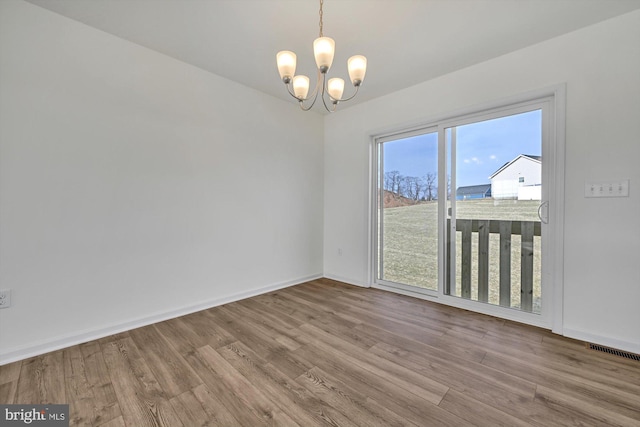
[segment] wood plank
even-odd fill
[[[0,366],[0,402],[7,404],[11,404],[15,401],[22,362],[19,361]]]
[[[261,390],[273,400],[276,405],[292,419],[302,426],[319,426],[325,424],[325,420],[317,415],[320,411],[306,411],[311,403],[308,394],[301,399],[300,389],[294,386],[284,375],[272,376],[274,370],[267,371],[262,367],[262,363],[242,343],[238,342],[218,349],[218,353],[253,385]],[[295,393],[289,393],[295,387]]]
[[[447,227],[445,233],[446,242],[445,243],[445,258],[445,282],[444,295],[457,295],[456,286],[455,280],[452,283],[451,277],[452,265],[451,256],[452,248],[451,243],[453,238],[454,240],[456,234],[454,230],[451,230],[451,218],[447,218]]]
[[[478,302],[488,302],[489,292],[489,230],[490,224],[488,220],[478,220],[478,245],[479,249],[478,258]]]
[[[3,365],[0,365],[0,384],[3,384],[16,381],[19,379],[22,362],[18,361],[18,362],[11,363]]]
[[[512,221],[501,221],[499,227],[500,239],[499,262],[499,304],[504,307],[511,307],[511,235]]]
[[[516,406],[524,402],[532,402],[535,392],[535,383],[506,374],[494,368],[488,369],[480,364],[454,358],[447,360],[442,357],[426,353],[422,354],[406,350],[386,344],[381,343],[370,350],[371,353],[391,361],[396,361],[408,369],[415,371],[423,375],[428,375],[450,388],[466,394],[466,395],[486,404],[499,408],[506,406]]]
[[[313,346],[341,358],[341,360],[354,364],[408,391],[413,393],[434,404],[438,404],[447,391],[448,387],[425,376],[421,375],[402,366],[384,359],[376,357],[370,357],[368,353],[356,346],[346,341],[340,339],[312,325],[304,325],[299,328],[312,338]]]
[[[208,344],[204,335],[209,331],[209,327],[200,329],[192,327],[188,319],[182,318],[177,318],[155,324],[156,329],[165,339],[180,355],[184,355],[195,350],[200,347]],[[197,331],[203,331],[200,333]]]
[[[288,331],[294,330],[304,322],[299,321],[293,317],[289,316],[273,307],[263,303],[260,300],[252,298],[236,302],[237,305],[242,306],[249,310],[256,315],[265,323],[284,334]]]
[[[168,398],[176,396],[194,388],[202,382],[180,354],[166,341],[162,335],[154,325],[130,331],[131,339],[135,342],[138,349],[145,362],[154,374],[161,387],[165,392]]]
[[[119,417],[105,423],[101,424],[97,424],[96,426],[101,427],[127,427],[122,416]]]
[[[538,221],[512,221],[511,235],[521,235],[522,231],[522,227],[526,224],[526,227],[533,227],[533,232],[535,236],[541,236],[541,223]],[[467,222],[471,222],[471,232],[478,232],[480,221],[485,221],[487,220],[473,219],[456,219],[456,227],[458,228],[459,224],[463,224]],[[501,224],[504,220],[489,220],[489,229],[491,234],[495,234],[500,233]]]
[[[213,425],[217,424],[223,426],[228,426],[232,427],[241,425],[239,422],[224,405],[222,402],[204,383],[193,390],[194,395],[208,416],[208,421]]]
[[[343,320],[357,325],[363,321],[358,316],[352,316],[350,312],[350,305],[336,300],[329,300],[327,297],[330,293],[324,295],[297,287],[292,287],[287,289],[287,293],[281,291],[280,296],[288,300],[292,300],[303,306],[305,310],[312,309],[318,310],[318,316],[335,316],[339,315]]]
[[[210,345],[213,349],[230,343],[236,341],[237,338],[232,334],[222,325],[217,323],[215,317],[211,314],[216,311],[213,309],[206,310],[184,317],[183,320],[188,326],[198,332],[205,340],[205,345]]]
[[[15,403],[15,399],[17,388],[17,381],[13,381],[9,382],[5,382],[0,385],[0,401],[4,404],[11,404]]]
[[[157,380],[142,358],[129,357],[138,353],[134,341],[130,337],[123,339],[101,343],[101,347],[105,362],[109,370],[111,382],[118,397],[119,405],[122,411],[122,415],[126,425],[140,427],[152,426],[157,427],[164,426],[179,427],[183,425],[168,401],[165,394],[159,385]]]
[[[404,348],[420,348],[424,351],[430,352],[440,350],[444,350],[450,355],[471,361],[478,362],[482,360],[486,354],[486,350],[480,347],[470,346],[465,342],[460,342],[442,341],[442,336],[433,336],[429,334],[398,333],[368,325],[360,325],[356,329],[373,337],[378,337],[379,341]]]
[[[339,358],[341,355],[334,352],[329,353],[313,346],[307,345],[295,351],[294,355],[316,362],[317,366],[333,378],[337,378],[346,383],[350,384],[352,388],[382,404],[388,410],[397,414],[401,414],[406,419],[421,426],[427,418],[432,426],[461,426],[472,425],[453,415],[413,393],[409,392],[384,378],[378,376],[354,363],[350,363]]]
[[[542,374],[553,372],[557,376],[561,376],[563,382],[570,384],[576,391],[584,389],[584,384],[591,384],[593,390],[600,389],[610,394],[612,399],[619,399],[618,403],[624,405],[630,396],[640,396],[640,381],[634,378],[639,372],[630,371],[632,376],[627,378],[617,375],[612,375],[612,371],[605,365],[598,364],[599,369],[593,369],[590,363],[582,355],[566,357],[554,356],[550,352],[542,351],[538,354],[517,349],[513,344],[500,346],[503,351],[491,350],[499,357],[505,357],[523,364],[539,368]],[[548,383],[546,381],[559,381],[552,374],[542,376],[546,382],[540,383],[548,386],[553,385],[557,388],[554,382]],[[487,358],[488,363],[492,358]],[[635,412],[640,412],[637,408]],[[590,393],[584,390],[586,394]]]
[[[640,372],[637,361],[632,361],[634,370],[624,366],[625,359],[617,358],[609,361],[598,352],[585,351],[584,343],[572,343],[565,338],[559,344],[551,345],[547,342],[548,337],[539,342],[524,340],[514,337],[501,335],[498,330],[487,334],[482,340],[465,337],[468,343],[488,346],[490,352],[516,358],[536,366],[541,365],[549,367],[561,373],[567,373],[630,393],[640,395]],[[594,365],[598,365],[598,369],[593,369]]]
[[[593,420],[592,425],[614,426],[625,427],[632,427],[640,425],[640,414],[635,414],[636,416],[630,417],[617,411],[599,405],[595,405],[590,402],[578,397],[549,388],[542,386],[538,386],[536,392],[536,400],[542,402],[546,405],[560,411],[567,411],[573,414],[580,414],[580,418],[587,416]]]
[[[322,420],[322,425],[337,426],[346,426],[351,424],[346,416],[333,407],[318,396],[309,392],[303,387],[298,386],[294,379],[291,379],[278,370],[273,364],[269,363],[262,367],[267,375],[274,379],[283,386],[284,392],[288,394],[293,400],[305,408],[309,412],[312,417]]]
[[[84,370],[87,382],[92,392],[95,415],[94,424],[98,425],[109,421],[121,417],[121,412],[115,391],[111,382],[108,368],[107,368],[101,348],[97,341],[93,341],[79,346],[81,352],[84,360]]]
[[[533,254],[534,248],[533,241],[534,229],[533,222],[527,221],[522,221],[521,240],[521,310],[531,312],[533,305],[533,266],[534,258]]]
[[[612,410],[628,418],[634,419],[640,422],[640,407],[637,390],[631,392],[614,387],[586,378],[576,372],[572,373],[559,371],[556,367],[549,367],[544,362],[536,363],[535,358],[524,361],[518,358],[491,353],[488,353],[482,364],[536,383],[538,389],[542,386],[580,400],[585,404],[591,405],[593,409]],[[585,413],[586,419],[591,417]]]
[[[551,409],[542,405],[534,400],[536,387],[534,383],[530,383],[529,390],[518,391],[517,386],[512,392],[503,389],[503,378],[511,376],[502,372],[498,369],[493,369],[489,371],[484,370],[480,367],[475,369],[471,366],[465,371],[460,371],[454,359],[451,363],[447,363],[446,355],[435,360],[420,361],[420,355],[414,354],[405,358],[401,352],[395,356],[401,356],[403,363],[415,363],[416,369],[428,369],[453,381],[451,385],[453,389],[477,401],[500,410],[523,421],[539,425],[539,420],[546,420],[547,425],[576,425],[574,418],[569,417],[565,414]],[[471,413],[467,413],[467,417],[476,415],[478,410],[474,408]],[[411,358],[419,358],[413,362]],[[476,377],[482,375],[481,379]]]
[[[19,403],[42,404],[63,404],[68,402],[65,390],[65,386],[63,356],[63,352],[59,351],[46,354],[28,359],[22,362],[20,376],[15,401]]]
[[[395,295],[391,293],[379,290],[367,290],[369,295],[368,303],[351,303],[352,307],[356,306],[368,313],[381,313],[387,315],[384,317],[419,327],[423,330],[427,330],[439,336],[448,331],[455,330],[479,336],[483,336],[488,331],[504,324],[504,320],[469,312],[467,316],[454,316],[449,307],[429,301],[420,300],[412,297]]]
[[[196,351],[187,355],[187,359],[192,367],[198,372],[209,392],[208,393],[215,402],[219,401],[221,407],[228,411],[229,415],[243,426],[255,426],[268,425],[269,421],[263,418],[262,415],[256,415],[255,411],[250,411],[246,404],[240,396],[235,394],[225,383],[222,377],[224,373],[218,370],[209,363],[208,357],[200,351]],[[228,375],[241,375],[234,370],[230,370]],[[207,353],[212,350],[208,345]]]
[[[241,319],[252,328],[254,332],[270,339],[280,344],[289,350],[294,350],[300,347],[300,343],[296,341],[296,337],[297,333],[291,329],[279,329],[269,324],[255,311],[238,303],[225,305],[224,309],[229,310],[230,315]]]
[[[252,413],[255,419],[260,420],[260,424],[293,425],[298,425],[269,399],[256,387],[230,364],[217,352],[209,346],[198,349],[197,353],[203,362],[209,367],[211,371],[216,372],[223,385],[227,393],[231,393],[244,405],[244,410]],[[238,415],[233,413],[234,416]]]
[[[97,415],[94,412],[95,403],[93,394],[86,377],[84,363],[84,359],[78,346],[66,348],[63,353],[66,393],[69,400],[75,402],[72,408],[70,404],[69,421],[71,425],[91,425],[96,424],[95,420]]]
[[[461,275],[460,279],[461,283],[461,292],[460,296],[467,299],[471,299],[471,284],[472,262],[472,220],[457,220],[458,227],[457,231],[461,232]]]
[[[170,399],[170,403],[178,416],[186,426],[240,426],[240,423],[232,416],[215,396],[202,384],[194,389],[181,394]]]
[[[342,388],[330,379],[328,374],[316,367],[302,374],[301,376],[295,380],[308,389],[310,393],[315,395],[327,402],[347,417],[351,421],[349,424],[355,426],[362,426],[360,425],[385,427],[391,424],[388,420],[381,418],[376,414],[369,411],[364,405],[361,400],[351,395],[348,390]]]
[[[480,427],[531,427],[532,425],[527,422],[516,417],[508,414],[494,407],[478,401],[467,395],[452,389],[445,396],[439,406],[444,409]]]
[[[442,335],[448,327],[435,324],[429,320],[432,313],[427,312],[419,313],[413,313],[406,304],[402,306],[397,306],[398,310],[379,309],[372,299],[366,302],[348,300],[347,298],[341,296],[336,298],[337,301],[346,303],[349,307],[350,312],[366,319],[376,318],[364,323],[376,324],[382,322],[396,324],[401,324],[409,328],[414,327],[418,328],[423,331],[428,331],[431,335],[438,336]],[[389,304],[385,298],[378,298],[377,301],[384,305]],[[351,328],[363,323],[362,321],[358,324],[351,324]]]

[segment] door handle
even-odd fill
[[[541,222],[545,224],[548,224],[548,210],[549,202],[547,201],[545,201],[541,203],[538,208],[537,214]],[[546,219],[543,218],[541,214],[542,209],[546,204],[547,206],[547,215]]]

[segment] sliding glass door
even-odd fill
[[[436,129],[425,129],[418,132],[407,133],[380,141],[378,145],[379,171],[378,196],[379,219],[378,226],[378,240],[377,277],[379,281],[393,287],[405,289],[419,288],[423,290],[438,291],[438,206],[437,202],[438,152],[438,141]]]
[[[376,200],[374,242],[374,286],[409,294],[437,298],[449,304],[511,318],[507,312],[519,311],[534,324],[545,324],[552,294],[549,290],[550,265],[548,259],[546,239],[554,225],[550,222],[549,191],[554,185],[554,152],[549,146],[552,112],[552,97],[448,119],[423,128],[382,136],[375,139]]]
[[[542,145],[542,109],[533,110],[446,127],[444,131],[448,155],[448,168],[455,193],[448,201],[446,232],[446,254],[448,265],[444,294],[479,302],[536,313],[541,313],[542,229],[545,225],[539,215],[546,215],[543,197],[544,192]]]

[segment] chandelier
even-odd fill
[[[320,0],[319,19],[319,37],[313,41],[314,54],[317,67],[317,82],[312,94],[308,96],[309,90],[309,77],[302,75],[295,75],[297,57],[293,51],[281,51],[277,53],[277,66],[281,79],[285,84],[290,95],[298,101],[301,109],[307,111],[311,109],[315,103],[319,93],[326,111],[335,112],[338,103],[350,100],[357,94],[366,73],[367,60],[365,56],[355,55],[348,59],[348,71],[351,82],[355,88],[354,95],[342,99],[345,82],[340,78],[332,78],[327,81],[327,74],[332,64],[335,51],[335,43],[333,39],[323,35],[323,0]],[[331,107],[328,106],[324,93],[328,94]],[[311,101],[307,106],[303,105],[305,101]]]

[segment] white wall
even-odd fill
[[[368,262],[369,164],[370,135],[409,124],[417,124],[439,116],[566,82],[567,86],[566,159],[565,179],[564,330],[566,335],[590,340],[640,353],[640,221],[640,170],[637,166],[640,148],[640,10],[542,43],[341,111],[325,119],[325,188],[324,275],[367,286],[370,282]],[[584,197],[584,181],[613,180],[631,179],[630,198],[588,199]]]
[[[297,107],[22,1],[1,0],[0,7],[0,287],[13,289],[13,307],[0,310],[0,363],[216,303],[322,275],[323,183],[323,116],[297,112]]]

